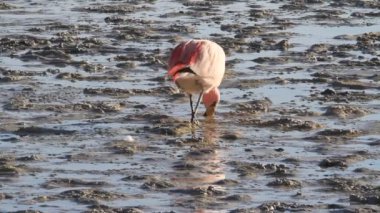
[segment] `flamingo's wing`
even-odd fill
[[[223,78],[225,70],[225,54],[222,48],[217,44],[211,41],[205,40],[200,40],[201,44],[201,48],[198,53],[196,62],[189,67],[202,79],[202,84],[204,84],[206,89],[210,89],[214,87],[218,87],[220,84]]]
[[[175,48],[172,52],[171,56],[169,60],[169,68],[168,75],[174,78],[174,77],[177,73],[183,69],[191,67],[191,65],[195,64],[199,55],[201,48],[201,43],[193,40],[185,42],[183,42],[176,46]]]

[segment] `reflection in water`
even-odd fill
[[[201,137],[196,140],[193,134],[193,143],[191,143],[191,150],[186,153],[182,158],[174,167],[176,169],[175,173],[172,177],[172,180],[178,182],[179,185],[184,186],[197,186],[197,187],[212,183],[225,179],[225,174],[221,165],[221,150],[218,149],[219,145],[217,141],[218,141],[220,134],[217,124],[214,119],[208,119],[201,125],[201,129],[200,133]]]
[[[188,144],[190,148],[183,148],[185,153],[180,160],[174,166],[174,171],[171,175],[171,179],[177,187],[173,192],[182,193],[173,200],[173,205],[179,207],[192,208],[196,212],[204,212],[211,208],[215,208],[215,206],[222,206],[226,201],[218,201],[214,195],[222,193],[226,190],[214,184],[219,181],[225,179],[225,173],[221,161],[223,157],[222,151],[219,147],[220,129],[218,123],[213,119],[208,119],[201,125],[197,132],[201,136],[197,138],[193,133],[193,136]]]

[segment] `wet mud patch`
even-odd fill
[[[226,196],[220,199],[220,200],[228,202],[247,202],[251,201],[252,197],[248,195],[244,195],[236,194],[234,195],[232,195]]]
[[[109,184],[103,181],[88,181],[79,179],[59,178],[57,179],[53,179],[48,181],[42,185],[45,188],[51,189],[56,188],[61,188],[80,187],[101,187],[109,185]]]
[[[14,111],[30,110],[31,111],[45,111],[62,112],[85,111],[102,113],[117,112],[121,110],[125,107],[125,102],[103,101],[96,102],[70,103],[66,103],[73,101],[68,101],[65,94],[60,93],[58,97],[55,97],[50,94],[44,94],[40,95],[34,94],[33,90],[32,92],[26,92],[17,95],[9,100],[9,102],[4,105],[4,109]],[[63,103],[57,103],[57,101],[61,102]],[[62,97],[64,99],[58,99]],[[74,94],[70,94],[70,96]]]
[[[31,103],[26,102],[28,101],[22,102],[17,102],[13,101],[5,107],[7,108],[5,109],[12,110],[36,110],[61,112],[64,111],[85,111],[96,112],[101,113],[116,112],[120,111],[124,106],[124,103],[109,103],[105,102],[93,103],[81,103],[70,105],[51,105],[47,104],[39,105]]]
[[[0,200],[8,199],[12,199],[14,197],[10,195],[5,193],[1,193],[0,196]]]
[[[259,163],[239,162],[230,162],[229,164],[233,167],[235,172],[236,172],[242,177],[249,177],[256,178],[259,173],[271,176],[282,177],[293,176],[293,175],[289,169],[289,168],[282,164],[276,165],[278,164],[265,164]]]
[[[85,212],[91,213],[92,212],[119,212],[136,213],[141,213],[145,212],[142,210],[145,208],[137,207],[122,207],[118,208],[112,207],[105,205],[92,205],[88,208],[91,210]]]
[[[21,136],[34,135],[48,135],[52,134],[54,135],[69,134],[73,134],[77,131],[70,130],[66,130],[49,128],[39,127],[35,126],[31,126],[29,127],[22,127],[15,131],[14,134]]]
[[[292,118],[282,117],[284,118],[279,118],[267,121],[258,119],[242,119],[240,120],[240,124],[249,125],[253,125],[259,127],[265,127],[278,128],[285,131],[290,131],[294,130],[305,131],[311,130],[318,129],[323,127],[323,125],[315,122],[313,121],[306,121],[298,119]]]
[[[358,81],[353,80],[349,81],[336,81],[332,82],[332,86],[336,88],[345,88],[358,90],[373,89],[379,89],[380,87],[378,84],[369,83],[365,83]]]
[[[74,81],[115,81],[122,80],[123,77],[117,76],[83,76],[82,74],[78,73],[69,73],[65,72],[57,75],[56,76],[57,79],[60,79]]]
[[[147,180],[155,177],[147,175],[146,175],[131,175],[124,177],[120,180],[128,182],[129,181],[138,181]]]
[[[326,178],[321,180],[321,183],[329,187],[327,190],[329,190],[345,192],[348,199],[353,205],[357,204],[378,205],[380,196],[380,191],[377,187],[370,185],[366,184],[365,181],[341,178],[337,178],[331,179]]]
[[[329,106],[326,110],[326,112],[322,115],[329,116],[335,116],[341,118],[350,118],[361,117],[366,115],[370,113],[367,109],[363,109],[359,107],[352,106],[346,105],[337,105],[335,106]]]
[[[48,45],[50,42],[46,39],[39,38],[32,36],[19,36],[15,35],[17,36],[10,36],[10,38],[6,37],[0,39],[0,47],[2,52],[4,53],[14,51],[24,50],[30,48],[38,48],[36,47],[42,48]]]
[[[159,190],[171,188],[175,186],[174,184],[167,180],[163,180],[158,178],[151,178],[140,187],[147,190]]]
[[[1,165],[0,166],[0,176],[5,177],[18,177],[24,170],[22,166],[18,166],[9,164],[3,164]]]
[[[361,132],[363,131],[351,129],[326,129],[316,133],[319,135],[326,136],[330,136],[353,137],[357,136],[363,133]]]
[[[86,88],[83,90],[84,94],[96,95],[100,95],[117,96],[117,97],[124,96],[137,96],[135,95],[144,96],[154,95],[156,96],[164,94],[174,94],[175,90],[171,87],[158,87],[160,88],[145,89],[147,90],[137,89],[127,89],[107,88]]]
[[[200,187],[197,187],[181,189],[175,189],[170,191],[174,193],[179,193],[187,195],[198,196],[204,196],[208,197],[221,196],[226,194],[226,192],[222,190],[218,187],[210,186],[204,186]]]
[[[184,120],[173,117],[167,115],[154,113],[147,113],[145,112],[141,114],[131,115],[126,117],[122,120],[128,121],[126,122],[136,121],[150,124],[144,126],[139,129],[143,132],[147,132],[159,135],[174,136],[181,136],[186,135],[191,133],[194,129],[189,122]]]
[[[309,139],[314,141],[327,142],[331,143],[331,142],[339,144],[340,143],[346,143],[350,140],[363,134],[364,134],[364,132],[360,130],[352,129],[325,129],[318,132],[314,135],[309,137],[304,138]]]
[[[15,78],[29,77],[36,76],[46,76],[49,74],[54,74],[60,71],[57,69],[48,69],[45,71],[38,71],[20,70],[14,70],[3,68],[0,67],[0,71],[1,73],[4,77]]]
[[[127,195],[118,193],[105,191],[96,189],[74,189],[72,190],[63,191],[57,195],[49,197],[46,197],[47,200],[66,199],[75,202],[83,204],[91,204],[95,205],[102,201],[108,201],[120,199],[124,199],[128,197]]]
[[[134,143],[130,143],[123,141],[114,143],[113,141],[112,145],[111,145],[107,148],[111,150],[116,154],[119,154],[132,155],[141,150],[141,147],[139,147],[135,144]]]
[[[27,165],[29,162],[38,161],[40,160],[40,158],[36,159],[36,157],[32,156],[24,156],[22,157],[13,158],[9,157],[2,157],[0,163],[0,179],[4,181],[10,181],[16,178],[16,179],[24,175],[31,174],[37,174],[43,171],[39,168],[34,168]]]
[[[92,64],[86,61],[77,61],[72,59],[70,55],[60,50],[44,50],[42,51],[30,51],[20,56],[20,59],[26,62],[31,61],[37,60],[44,64],[57,66],[62,68],[68,66],[73,66],[78,68],[82,68],[84,71],[89,72],[98,72],[103,71],[105,67],[103,65],[99,64]]]
[[[239,195],[235,196],[231,195],[232,196],[226,196],[226,192],[218,186],[206,185],[207,186],[192,187],[184,188],[180,188],[169,191],[175,195],[179,195],[184,198],[179,200],[173,205],[180,207],[180,206],[192,209],[196,209],[198,205],[204,208],[216,208],[218,209],[222,207],[227,207],[231,203],[241,202],[246,203],[248,198],[247,196]]]
[[[142,5],[140,6],[141,3],[144,3],[144,1],[135,1],[133,2],[124,4],[104,5],[95,5],[82,8],[75,8],[74,10],[89,12],[100,13],[116,13],[123,14],[136,12],[141,11],[146,11],[150,9],[148,6]]]
[[[6,3],[0,3],[0,10],[8,10],[13,8],[15,7],[11,5]]]
[[[364,91],[349,91],[345,90],[341,91],[337,91],[330,89],[325,89],[324,91],[320,91],[316,93],[311,94],[309,98],[308,99],[315,101],[331,102],[342,103],[347,103],[356,101],[360,102],[367,101],[376,100],[380,99],[380,96],[377,94],[368,93]]]
[[[316,208],[312,205],[301,204],[293,203],[288,203],[282,202],[276,201],[278,202],[271,202],[265,203],[259,206],[259,209],[262,211],[309,211],[314,208]]]
[[[239,183],[239,181],[231,179],[223,179],[221,180],[220,180],[216,182],[213,183],[216,185],[227,186],[231,186],[238,185]]]
[[[293,188],[300,188],[302,184],[299,181],[291,179],[284,178],[280,178],[270,182],[266,185],[274,187],[288,188],[290,189]]]
[[[335,156],[332,158],[327,158],[322,160],[319,164],[320,167],[323,168],[336,167],[344,169],[348,167],[349,165],[354,163],[371,157],[370,154],[365,152],[366,153],[359,154],[355,154],[344,156]]]
[[[247,113],[252,114],[265,113],[269,111],[272,104],[272,103],[267,97],[266,99],[260,100],[256,100],[245,103],[241,103],[237,104],[236,109],[236,110],[239,115],[245,113],[243,114]]]

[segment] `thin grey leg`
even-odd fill
[[[194,123],[197,111],[201,100],[203,96],[203,90],[199,95],[196,105],[194,110],[192,110],[192,117],[191,122]]]

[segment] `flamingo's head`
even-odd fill
[[[220,98],[220,94],[219,89],[215,87],[208,92],[203,95],[203,104],[204,104],[206,108],[206,112],[204,114],[205,117],[213,116],[215,112],[218,102],[219,104]]]

